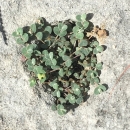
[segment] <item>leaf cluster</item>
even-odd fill
[[[28,29],[18,28],[12,35],[15,37],[18,44],[22,44],[23,47],[21,51],[24,57],[26,57],[25,66],[29,70],[31,75],[30,82],[30,86],[34,86],[40,82],[41,84],[50,86],[51,90],[52,90],[52,94],[55,98],[55,102],[52,106],[52,110],[57,110],[60,115],[66,114],[67,110],[65,106],[69,104],[81,104],[84,100],[85,95],[87,94],[88,90],[90,84],[96,84],[97,86],[94,91],[95,94],[99,94],[107,89],[104,87],[106,86],[100,85],[99,75],[98,71],[102,70],[102,63],[97,63],[97,59],[96,54],[103,52],[103,47],[99,45],[98,41],[95,39],[90,40],[86,35],[86,32],[89,27],[90,22],[86,20],[86,13],[81,15],[77,15],[75,24],[69,23],[69,25],[64,23],[65,22],[60,22],[56,25],[47,24],[45,20],[41,18],[38,19],[37,22],[28,27]]]

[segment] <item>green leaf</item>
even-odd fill
[[[76,103],[79,104],[83,102],[83,98],[82,97],[78,97],[80,98],[76,99]]]
[[[98,70],[102,70],[102,63],[97,63],[96,66],[97,71]]]
[[[60,69],[60,66],[56,65],[57,66],[51,66],[52,69],[56,70]]]
[[[74,83],[72,87],[72,89],[74,92],[74,94],[79,95],[80,95],[81,91],[80,90],[80,86]]]
[[[66,103],[66,100],[64,98],[61,97],[57,100],[59,100],[61,104]]]
[[[55,66],[57,63],[58,62],[54,59],[53,58],[53,52],[48,53],[47,49],[46,51],[45,49],[42,53],[44,54],[43,59],[45,61],[46,67],[47,65],[51,66]]]
[[[104,91],[106,91],[106,87],[103,85],[99,85],[98,87]]]
[[[78,26],[74,26],[73,28],[73,32],[74,34],[78,32],[79,31],[79,27]]]
[[[58,89],[59,84],[58,86],[58,84],[54,82],[50,82],[49,85],[55,89]]]
[[[23,28],[18,28],[17,30],[17,34],[22,36],[23,34]]]
[[[80,22],[76,22],[76,26],[77,26],[81,28],[83,27],[82,23]]]
[[[73,74],[75,78],[79,79],[80,78],[78,73],[75,73]]]
[[[93,54],[97,54],[98,52],[96,48],[93,49]]]
[[[99,82],[99,78],[95,77],[94,79],[94,83],[95,83],[99,84],[100,80]]]
[[[65,73],[64,72],[62,68],[59,70],[59,74],[62,78],[63,77]]]
[[[60,98],[60,94],[61,95],[59,90],[58,89],[56,93],[58,98],[59,96]]]
[[[37,32],[36,31],[36,24],[32,24],[30,27],[33,33]]]
[[[34,67],[35,66],[28,66],[28,68],[26,68],[30,71],[33,71]]]
[[[67,31],[63,31],[61,32],[60,32],[59,36],[62,37],[64,37],[67,33]]]
[[[22,49],[22,53],[25,57],[30,58],[33,52],[33,46],[31,45],[27,45],[29,46],[25,47]]]
[[[28,41],[29,37],[27,33],[24,33],[22,36],[23,41],[26,42]]]
[[[52,29],[51,26],[46,26],[45,30],[43,31],[48,31],[50,35],[52,33]]]
[[[76,100],[75,98],[76,97],[71,94],[69,94],[66,96],[66,100],[70,100],[68,101],[72,104],[74,104]]]
[[[88,45],[88,41],[86,40],[81,40],[80,44],[79,42],[79,47],[86,46]]]
[[[94,72],[92,70],[88,70],[87,72],[87,76],[90,77],[92,76],[90,75]]]
[[[30,86],[32,87],[36,85],[36,80],[32,79],[30,81]]]
[[[86,14],[82,14],[81,16],[81,20],[84,21],[86,20]]]
[[[94,93],[96,95],[100,94],[102,92],[106,91],[106,87],[103,85],[99,85],[99,86],[95,88]]]
[[[89,26],[89,22],[88,21],[84,21],[83,26],[85,29]]]
[[[76,47],[75,55],[79,56],[77,55],[79,55],[81,60],[83,60],[85,57],[83,53],[83,51],[81,47],[80,48]]]
[[[77,15],[76,18],[78,21],[82,21],[81,16],[82,15]]]
[[[17,32],[13,32],[12,35],[12,36],[16,37],[20,37],[19,36]]]
[[[62,23],[58,23],[58,27],[61,31],[61,27],[62,28],[64,24]]]
[[[77,39],[83,39],[84,35],[83,33],[76,33],[76,35],[75,35]]]
[[[58,90],[63,91],[63,88],[61,87],[58,88],[60,89]]]
[[[71,59],[67,59],[69,60],[65,61],[65,65],[68,67],[70,67],[72,63],[72,60]]]
[[[56,35],[59,35],[60,31],[58,27],[54,27],[53,30]]]
[[[67,60],[70,59],[70,57],[66,55],[63,55],[62,58],[65,62]]]
[[[42,32],[38,32],[36,35],[36,36],[38,40],[42,40],[43,35]]]
[[[19,44],[24,44],[25,42],[20,38],[19,38],[15,41]]]
[[[72,104],[74,104],[76,100],[75,101],[75,96],[71,96],[69,99],[69,102]]]
[[[32,58],[32,63],[34,66],[36,62],[35,58]]]
[[[71,38],[70,40],[73,45],[75,45],[77,39],[75,38]]]
[[[67,28],[67,25],[63,25],[61,29],[61,31],[63,31],[67,30],[68,26]]]
[[[91,51],[87,48],[83,48],[81,51],[83,52],[85,56],[89,56],[88,55],[90,52]]]
[[[63,115],[66,114],[67,110],[65,109],[63,105],[59,104],[57,106],[57,110],[59,115]]]
[[[45,31],[41,34],[43,35],[42,39],[44,40],[48,40],[47,39],[50,35],[48,31]]]
[[[51,61],[53,66],[55,66],[57,62],[55,61],[57,60],[53,59],[53,52],[50,52],[49,55],[49,57]]]
[[[97,41],[95,41],[90,44],[91,47],[95,47],[99,46],[99,42]]]
[[[41,52],[37,50],[34,50],[35,55],[37,56],[41,56]]]
[[[103,51],[103,47],[101,46],[97,46],[96,49],[98,52],[102,52]]]
[[[57,107],[54,103],[51,107],[52,110],[55,111],[57,110]]]
[[[35,64],[33,72],[36,74],[40,74],[41,73],[45,74],[47,72],[44,71],[42,66],[36,66]]]
[[[26,62],[27,65],[29,66],[33,66],[31,59],[28,59]]]
[[[94,48],[93,53],[96,54],[103,51],[103,47],[101,46],[96,46],[98,47]]]
[[[97,61],[98,60],[94,57],[91,58],[91,63],[96,63]]]

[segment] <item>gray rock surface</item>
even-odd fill
[[[8,46],[4,43],[2,32],[0,32],[0,130],[130,130],[130,68],[124,75],[117,86],[115,88],[112,93],[112,95],[109,99],[109,92],[111,92],[116,80],[126,66],[130,64],[130,0],[101,0],[103,1],[95,0],[63,0],[65,1],[57,0],[0,0],[1,11],[4,29],[6,32]],[[91,21],[96,25],[105,25],[106,29],[109,30],[110,35],[105,42],[107,49],[99,56],[99,60],[104,63],[102,72],[101,77],[101,82],[108,84],[109,88],[108,91],[98,96],[93,95],[93,88],[90,92],[90,97],[88,100],[73,111],[71,111],[64,116],[60,116],[55,112],[53,112],[50,108],[51,97],[40,89],[36,91],[33,88],[29,87],[29,79],[28,74],[24,71],[23,66],[21,62],[20,46],[16,44],[15,40],[11,35],[13,31],[19,27],[29,25],[35,21],[39,17],[45,17],[47,21],[52,22],[64,20],[69,19],[74,19],[76,15],[83,13],[93,13],[94,15]]]

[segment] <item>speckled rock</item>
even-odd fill
[[[8,45],[5,44],[2,33],[2,29],[0,27],[0,130],[130,130],[130,68],[123,76],[118,84],[113,91],[112,89],[117,79],[126,66],[130,64],[130,0],[103,0],[99,2],[99,0],[63,0],[65,1],[57,0],[0,0],[1,11],[4,30],[6,31],[7,41]],[[11,35],[14,30],[19,27],[29,25],[35,21],[39,16],[45,18],[49,22],[53,22],[65,20],[70,19],[74,19],[76,15],[83,13],[93,13],[94,15],[91,21],[96,25],[104,25],[107,30],[109,30],[109,37],[107,37],[104,44],[108,48],[97,58],[103,62],[103,69],[101,75],[101,83],[104,83],[108,85],[108,90],[102,94],[98,96],[93,95],[92,89],[90,92],[90,96],[88,100],[73,111],[71,111],[64,116],[60,116],[55,112],[50,109],[51,97],[47,94],[40,88],[35,90],[29,86],[29,79],[28,74],[24,71],[23,66],[20,60],[21,56],[20,51],[20,46],[16,44],[14,39]],[[111,98],[109,94],[112,90]]]

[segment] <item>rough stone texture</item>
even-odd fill
[[[3,37],[0,31],[0,130],[130,130],[130,68],[124,75],[121,80],[112,93],[112,95],[109,99],[108,97],[115,83],[116,79],[121,73],[126,66],[130,64],[130,0],[101,0],[103,1],[95,0],[63,0],[65,1],[57,0],[0,0],[1,11],[2,13],[3,24],[8,40],[8,47],[4,42]],[[37,17],[45,17],[47,21],[52,22],[64,20],[72,18],[73,20],[76,15],[83,13],[93,13],[94,15],[91,21],[96,25],[105,25],[106,29],[109,30],[110,35],[105,42],[107,49],[103,52],[99,58],[104,64],[101,76],[101,82],[108,84],[109,88],[108,91],[98,96],[94,96],[92,92],[90,92],[90,98],[73,112],[71,111],[64,116],[60,116],[55,112],[51,110],[49,105],[51,101],[49,96],[40,89],[38,91],[34,91],[34,89],[29,87],[28,74],[24,70],[20,60],[21,57],[20,52],[21,47],[16,44],[14,39],[10,34],[17,28],[23,26],[29,25],[35,21]]]

